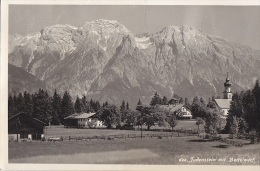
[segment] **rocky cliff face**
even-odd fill
[[[169,26],[156,33],[147,34],[142,37],[137,37],[133,34],[124,26],[120,23],[116,21],[100,20],[95,21],[88,22],[79,27],[75,27],[67,25],[56,25],[42,29],[40,33],[29,35],[24,37],[17,35],[12,36],[9,40],[9,63],[23,68],[45,82],[52,89],[69,90],[72,95],[76,95],[87,94],[89,98],[93,98],[102,101],[107,101],[119,104],[123,100],[129,101],[134,108],[139,98],[147,103],[155,91],[170,98],[174,93],[184,97],[193,97],[197,95],[207,98],[213,96],[222,95],[223,84],[228,70],[233,84],[232,89],[236,91],[249,88],[254,83],[255,79],[260,78],[260,52],[218,37],[207,35],[193,28],[182,26]]]

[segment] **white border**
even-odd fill
[[[123,0],[119,1],[113,0],[38,0],[37,2],[32,0],[2,0],[1,5],[1,47],[0,70],[0,103],[0,119],[1,123],[0,136],[0,169],[7,170],[112,170],[147,170],[151,171],[156,170],[172,170],[177,169],[182,171],[187,169],[198,170],[230,170],[243,171],[250,168],[250,171],[260,171],[260,166],[217,166],[209,165],[211,166],[185,165],[118,165],[106,165],[108,164],[96,165],[89,164],[87,165],[65,164],[8,164],[8,138],[7,132],[8,122],[7,118],[8,100],[8,93],[7,89],[8,85],[8,4],[20,4],[49,5],[219,5],[242,6],[260,5],[260,0],[174,0]]]
[[[256,5],[260,5],[260,1],[258,0],[36,0],[38,1],[32,0],[4,0],[5,3],[12,4],[34,4],[41,5],[45,4],[45,5],[49,4],[56,5],[220,5],[245,6]]]

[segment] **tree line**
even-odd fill
[[[192,102],[191,109],[193,117],[197,119],[196,125],[197,124],[199,130],[199,125],[205,123],[204,128],[205,126],[205,132],[209,134],[226,133],[230,134],[231,138],[235,136],[240,137],[246,134],[251,134],[251,137],[256,137],[260,138],[260,91],[259,84],[258,80],[257,80],[253,89],[245,91],[237,92],[233,94],[230,106],[230,110],[228,112],[228,116],[226,120],[226,126],[222,127],[224,119],[221,118],[221,112],[216,105],[214,97],[210,98],[207,104],[205,102],[203,98],[195,97]]]
[[[9,117],[22,112],[26,113],[42,121],[55,125],[60,124],[64,124],[64,118],[74,113],[95,112],[97,113],[96,117],[100,120],[103,121],[107,128],[117,127],[121,127],[125,124],[136,126],[146,125],[148,130],[154,125],[163,126],[169,125],[172,129],[178,124],[178,116],[176,115],[176,111],[171,111],[160,108],[161,105],[166,105],[170,102],[166,96],[162,97],[156,92],[154,94],[149,105],[143,104],[139,98],[135,110],[130,108],[128,102],[122,101],[121,105],[119,106],[106,102],[101,104],[98,101],[90,100],[84,95],[79,99],[78,95],[74,103],[68,91],[64,91],[63,97],[55,90],[52,96],[42,89],[37,92],[32,94],[26,92],[11,96],[9,96],[8,103],[8,113]],[[179,104],[183,104],[187,109],[191,110],[193,118],[197,120],[198,130],[200,125],[204,124],[205,132],[209,134],[216,134],[222,132],[234,135],[252,132],[259,137],[260,131],[260,92],[259,83],[257,80],[254,88],[251,90],[234,93],[225,127],[223,129],[223,121],[226,121],[221,116],[221,112],[216,105],[214,97],[208,99],[207,104],[202,97],[195,97],[190,105],[188,98],[183,99],[183,98],[176,95],[172,96],[177,99]]]
[[[57,125],[64,124],[64,118],[70,115],[75,113],[90,112],[96,112],[100,110],[101,106],[99,102],[91,99],[89,102],[84,94],[81,98],[77,97],[75,102],[73,102],[72,98],[68,91],[64,91],[63,97],[55,90],[51,97],[48,92],[42,89],[39,89],[38,92],[31,94],[25,91],[24,93],[19,93],[17,97],[17,95],[10,95],[8,99],[8,116],[9,118],[17,114],[21,113],[25,113],[48,124]]]
[[[119,107],[113,104],[106,102],[101,105],[98,101],[91,100],[87,100],[87,98],[84,94],[81,98],[77,97],[74,103],[72,98],[68,91],[65,91],[62,96],[55,90],[52,96],[46,91],[40,88],[39,91],[31,94],[25,91],[24,93],[19,93],[18,96],[14,95],[10,95],[8,99],[8,116],[11,117],[19,113],[25,113],[29,115],[46,123],[53,125],[65,124],[64,118],[72,114],[76,113],[95,112],[97,113],[96,117],[100,120],[103,121],[107,128],[120,127],[125,124],[136,126],[146,125],[148,130],[157,123],[162,126],[169,122],[172,128],[177,125],[177,120],[175,115],[168,112],[160,110],[158,107],[159,104],[167,104],[168,102],[167,97],[161,98],[156,92],[151,100],[151,105],[149,106],[143,105],[140,99],[137,103],[136,110],[130,109],[128,102],[123,101]]]
[[[234,93],[232,99],[228,117],[227,119],[226,130],[233,138],[233,136],[237,136],[239,137],[246,133],[248,133],[252,135],[251,137],[260,139],[260,89],[258,80],[257,80],[253,89],[245,91],[241,91],[240,93]]]

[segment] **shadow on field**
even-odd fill
[[[188,142],[211,142],[212,140],[201,139],[198,139],[194,140],[188,140]]]
[[[220,148],[228,148],[230,146],[228,145],[224,145],[222,144],[217,146],[213,146],[211,147]]]

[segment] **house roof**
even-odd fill
[[[27,118],[31,120],[32,121],[37,122],[37,124],[46,125],[48,125],[46,123],[29,115],[24,113],[19,113],[15,115],[10,117],[9,119],[8,117],[8,123],[10,123],[15,120],[21,117],[24,118],[26,117]]]
[[[85,113],[79,114],[75,113],[77,114],[73,114],[64,118],[65,119],[86,119],[96,114],[97,113]]]
[[[230,105],[231,99],[215,99],[216,104],[222,109],[229,109],[230,107]]]
[[[161,105],[160,107],[163,109],[172,111],[176,111],[180,109],[181,109],[181,107],[185,106],[183,104],[169,105],[171,104],[167,105]]]

